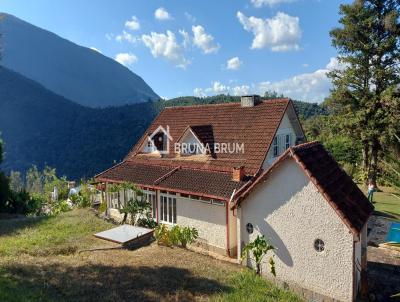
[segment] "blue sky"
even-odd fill
[[[116,59],[139,75],[161,96],[167,98],[188,95],[204,96],[222,93],[237,94],[257,93],[262,95],[265,90],[274,90],[296,99],[319,102],[328,95],[330,84],[326,76],[327,71],[337,66],[336,51],[331,45],[329,30],[338,25],[339,4],[351,1],[321,0],[257,0],[179,1],[124,1],[30,0],[24,1],[0,0],[0,11],[12,14],[26,21],[55,33],[80,45],[97,48],[104,55]]]

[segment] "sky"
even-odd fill
[[[321,103],[329,94],[330,82],[326,75],[329,70],[338,67],[336,50],[332,47],[329,32],[332,28],[339,26],[339,5],[352,1],[320,0],[204,0],[200,1],[122,0],[107,1],[49,0],[0,0],[0,12],[6,12],[82,46],[90,47],[119,62],[143,78],[157,94],[166,99],[190,95],[203,96],[221,94],[239,95],[248,94],[262,94],[266,91],[276,91],[294,99]]]

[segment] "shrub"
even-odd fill
[[[154,235],[158,244],[161,245],[170,246],[172,245],[170,239],[170,233],[166,225],[164,224],[160,224],[155,228]]]
[[[178,234],[178,240],[182,247],[186,248],[187,244],[190,244],[194,242],[198,237],[198,233],[197,229],[193,228],[185,227],[184,228],[180,228]]]
[[[187,245],[193,243],[198,237],[198,231],[194,228],[185,227],[181,227],[177,225],[173,226],[170,230],[166,225],[162,224],[157,226],[155,232],[155,236],[158,243],[163,245],[170,246],[175,245],[175,246],[179,245],[186,249]]]
[[[104,213],[107,209],[107,203],[105,201],[101,202],[101,203],[98,210],[100,214],[101,213]]]
[[[256,239],[250,242],[246,245],[244,247],[243,252],[242,259],[246,258],[250,253],[252,254],[256,263],[256,273],[260,275],[261,273],[261,266],[263,258],[270,250],[275,250],[275,247],[270,244],[265,238],[266,237],[262,236],[258,235]],[[275,265],[275,263],[272,256],[269,258],[270,272],[275,276],[276,276]]]

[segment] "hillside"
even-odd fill
[[[158,95],[147,85],[143,79],[122,65],[94,50],[77,45],[50,32],[35,26],[8,14],[0,14],[0,25],[2,56],[2,65],[37,82],[53,92],[79,104],[91,107],[117,106],[159,99]]]
[[[47,164],[58,169],[58,174],[67,176],[74,179],[82,177],[90,177],[122,159],[133,145],[142,135],[148,126],[161,109],[167,106],[188,105],[240,101],[239,97],[224,96],[224,95],[205,98],[185,97],[166,101],[150,102],[116,107],[98,108],[90,108],[79,105],[53,93],[37,83],[5,68],[0,68],[0,129],[5,145],[5,160],[2,166],[6,171],[17,170],[24,172],[34,163],[40,168]],[[320,113],[321,109],[317,105],[295,102],[300,114],[310,116]]]
[[[125,106],[101,109],[94,109],[81,106],[51,92],[35,82],[4,68],[0,68],[0,131],[5,144],[5,160],[2,168],[9,172],[11,169],[25,171],[34,163],[40,168],[47,164],[56,168],[60,175],[66,175],[70,178],[79,178],[85,176],[91,176],[112,164],[114,160],[119,161],[142,134],[149,123],[154,117],[155,111],[152,103],[141,103],[134,106]]]

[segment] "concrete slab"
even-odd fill
[[[129,243],[146,236],[150,236],[154,230],[146,228],[135,226],[125,224],[120,226],[119,226],[112,229],[101,232],[94,234],[95,237],[106,240],[121,244],[125,244]]]

